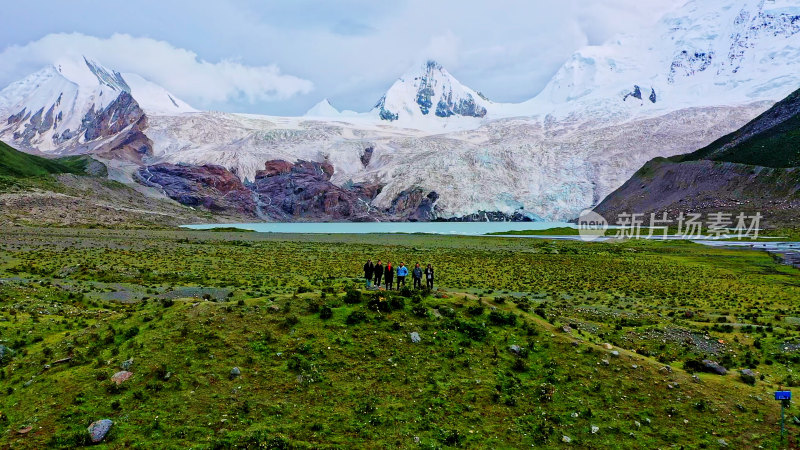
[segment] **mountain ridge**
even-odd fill
[[[61,85],[47,85],[42,95],[49,101],[26,108],[13,87],[0,92],[0,136],[24,150],[58,154],[94,154],[107,159],[120,159],[144,167],[162,164],[223,167],[244,183],[253,183],[268,161],[309,162],[333,167],[330,180],[319,180],[345,190],[352,185],[381,185],[381,191],[367,201],[374,210],[387,211],[408,192],[437,193],[431,216],[440,219],[474,216],[477,211],[496,212],[498,217],[523,217],[546,220],[569,220],[596,204],[624,183],[649,159],[680,155],[702,148],[741,127],[800,85],[800,49],[793,40],[800,31],[800,10],[786,0],[772,2],[719,0],[709,2],[691,1],[665,17],[645,36],[620,36],[600,46],[589,46],[575,53],[537,97],[517,104],[491,102],[459,82],[437,62],[425,62],[395,81],[375,108],[367,113],[340,112],[326,101],[301,118],[195,111],[163,112],[149,104],[149,95],[137,95],[136,76],[118,74],[132,92],[103,86],[119,84],[114,70],[97,71],[108,83],[94,82],[108,99],[67,117],[43,107],[57,103]],[[182,104],[162,89],[153,94],[168,111]],[[75,62],[85,75],[97,78],[88,60]]]

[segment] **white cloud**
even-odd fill
[[[459,45],[461,40],[451,31],[449,30],[444,34],[433,36],[423,52],[421,57],[426,60],[430,59],[435,60],[446,67],[457,66],[460,53]]]
[[[0,53],[0,67],[5,68],[0,75],[0,86],[4,86],[60,59],[87,56],[114,70],[121,72],[134,72],[166,88],[179,97],[199,107],[228,103],[283,101],[297,95],[309,93],[314,87],[312,82],[295,76],[283,74],[276,65],[251,66],[227,59],[216,62],[205,61],[192,51],[176,47],[166,42],[144,37],[136,37],[126,34],[114,34],[108,38],[100,38],[77,33],[67,34],[50,34],[36,41],[23,45],[10,46]]]
[[[224,2],[209,0],[140,0],[122,15],[116,2],[93,2],[90,8],[76,8],[73,2],[49,1],[46,15],[22,2],[7,2],[2,12],[16,20],[0,28],[0,87],[38,70],[44,60],[64,49],[64,44],[48,51],[28,42],[61,30],[78,31],[84,35],[66,35],[70,46],[86,45],[96,39],[87,36],[104,36],[103,54],[95,59],[120,70],[137,72],[173,91],[195,107],[266,114],[301,114],[325,96],[339,109],[368,110],[397,78],[426,58],[438,59],[458,80],[496,101],[519,102],[535,96],[573,52],[587,45],[602,43],[618,33],[636,33],[638,28],[648,28],[666,12],[683,4],[687,0],[495,0],[488,2],[453,0],[398,0],[390,3],[365,0],[295,0],[291,1],[235,0]],[[24,67],[13,64],[10,55],[30,52],[33,57],[19,58],[28,64]],[[282,74],[272,63],[295,77]],[[159,39],[133,38],[129,35]]]

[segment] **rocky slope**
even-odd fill
[[[739,130],[723,137],[706,147],[690,154],[667,159],[658,158],[648,162],[631,178],[596,207],[595,211],[614,224],[621,214],[642,213],[646,215],[667,213],[673,220],[681,213],[703,213],[725,212],[734,214],[759,212],[765,217],[764,223],[773,226],[796,226],[800,204],[800,164],[798,160],[798,137],[800,133],[800,91],[796,91]]]
[[[184,206],[170,200],[148,197],[125,185],[99,177],[83,176],[71,174],[63,174],[41,179],[22,179],[12,184],[0,183],[0,228],[19,225],[36,226],[107,227],[123,228],[158,227],[171,227],[189,223],[213,223],[240,222],[245,218],[228,214],[212,214]]]
[[[86,226],[109,226],[131,228],[147,226],[172,226],[189,223],[240,221],[249,216],[232,211],[223,211],[213,214],[187,207],[154,193],[143,193],[123,184],[107,179],[108,170],[102,162],[86,156],[78,156],[47,159],[20,152],[0,141],[0,226],[23,225]]]
[[[211,165],[195,166],[167,164],[160,164],[141,168],[136,174],[139,181],[143,184],[160,188],[166,195],[184,205],[195,207],[201,207],[214,212],[229,212],[241,214],[248,217],[254,216],[256,212],[256,205],[251,192],[243,185],[240,179],[223,167]]]

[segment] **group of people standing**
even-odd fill
[[[405,287],[405,280],[409,273],[408,267],[403,263],[395,269],[389,261],[384,265],[380,259],[375,265],[370,258],[364,265],[364,276],[366,280],[366,286],[371,287],[373,282],[376,287],[380,288],[382,280],[387,290],[392,290],[395,285],[394,281],[396,273],[396,289],[400,290],[401,286]],[[427,289],[433,289],[434,283],[434,270],[431,263],[423,270],[418,262],[411,272],[414,289],[421,289],[423,276],[425,278]]]

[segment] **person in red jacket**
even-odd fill
[[[394,278],[394,267],[388,261],[384,273],[384,279],[385,285],[387,290],[392,290]]]

